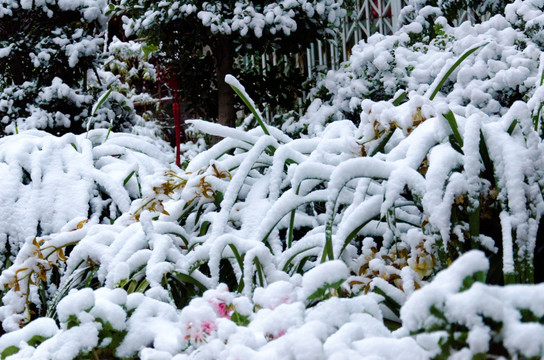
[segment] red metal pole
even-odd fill
[[[172,107],[173,107],[174,127],[175,131],[176,147],[176,164],[179,168],[180,164],[180,154],[181,132],[181,127],[180,110],[180,106],[178,102],[177,87],[174,90],[174,101]]]

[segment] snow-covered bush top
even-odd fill
[[[89,23],[97,20],[102,24],[106,24],[106,18],[103,14],[103,9],[106,4],[104,0],[37,0],[30,1],[28,0],[3,0],[0,4],[0,18],[15,16],[15,13],[19,10],[23,10],[30,11],[35,10],[43,13],[50,18],[53,18],[55,11],[76,11],[80,13],[82,20]]]
[[[24,1],[1,1],[0,6],[0,60],[3,65],[0,69],[0,135],[13,134],[20,130],[39,129],[59,134],[70,132],[81,134],[90,118],[94,127],[108,127],[111,123],[114,130],[126,130],[137,122],[132,103],[126,97],[128,90],[120,89],[119,80],[101,69],[100,65],[105,43],[104,35],[108,19],[104,12],[106,0],[73,0]],[[110,89],[115,90],[99,111],[93,114],[90,110],[96,98]]]
[[[374,294],[342,299],[335,297],[324,300],[314,307],[307,308],[306,287],[310,273],[287,281],[278,281],[264,288],[257,288],[253,296],[241,296],[232,292],[224,285],[204,293],[181,310],[175,308],[167,299],[156,293],[128,293],[124,290],[108,288],[73,290],[57,305],[60,327],[50,318],[37,319],[22,329],[0,337],[0,353],[9,359],[68,359],[94,357],[153,359],[239,359],[243,360],[278,359],[401,359],[459,358],[464,359],[488,355],[516,358],[540,358],[544,352],[544,310],[542,306],[544,291],[543,286],[512,285],[504,287],[484,285],[480,280],[490,264],[481,252],[470,252],[454,262],[450,268],[438,274],[434,281],[413,295],[401,308],[403,327],[393,332],[383,324],[382,296]],[[313,270],[325,274],[331,270],[323,263]]]
[[[5,35],[0,38],[0,58],[10,58],[25,63],[30,62],[36,68],[40,68],[43,73],[54,72],[59,63],[66,61],[71,68],[75,67],[80,58],[86,59],[93,58],[99,51],[104,39],[97,36],[108,22],[103,10],[106,5],[106,0],[60,0],[46,1],[8,0],[0,2],[0,18],[3,22],[2,31]],[[74,22],[86,24],[87,28],[73,26]],[[25,38],[18,38],[17,32],[24,32]],[[27,51],[30,44],[34,49]]]
[[[125,28],[127,35],[140,31],[160,23],[186,18],[193,18],[214,34],[262,37],[263,33],[270,35],[289,35],[296,31],[302,18],[311,22],[319,23],[323,22],[338,25],[345,12],[341,7],[343,1],[321,0],[314,1],[302,0],[288,0],[268,2],[264,1],[171,1],[151,2],[144,0],[139,0],[139,6],[145,6],[146,11],[143,17],[136,20],[125,18]],[[127,1],[121,1],[121,7]]]
[[[132,200],[140,197],[139,180],[144,177],[164,171],[164,161],[170,158],[162,150],[144,137],[128,134],[111,134],[106,141],[107,132],[98,130],[77,136],[70,134],[58,138],[44,132],[34,131],[6,137],[0,139],[0,210],[3,215],[0,221],[0,242],[2,250],[2,266],[11,261],[25,240],[58,232],[79,222],[86,219],[91,223],[110,222],[128,210]]]
[[[416,13],[396,34],[389,36],[376,34],[352,48],[351,59],[336,71],[331,71],[319,82],[314,94],[314,102],[301,123],[283,125],[286,131],[295,132],[302,127],[309,127],[308,132],[320,131],[322,124],[333,119],[348,118],[356,122],[360,121],[363,99],[376,101],[392,99],[402,91],[424,95],[435,88],[436,83],[464,52],[478,45],[488,44],[464,60],[443,85],[439,97],[448,104],[454,112],[465,115],[469,111],[478,111],[490,116],[504,115],[516,100],[527,100],[540,85],[542,38],[544,31],[537,25],[544,15],[538,2],[520,0],[506,6],[505,15],[496,15],[487,21],[474,25],[466,22],[457,27],[449,25],[439,8],[426,7]],[[410,5],[403,10],[409,14]]]

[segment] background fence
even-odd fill
[[[315,76],[315,71],[323,72],[338,69],[341,63],[348,60],[354,45],[376,33],[390,34],[397,30],[400,11],[408,0],[353,0],[346,16],[341,23],[340,27],[336,30],[333,38],[327,41],[318,40],[314,43],[304,52],[300,54],[294,54],[296,66],[309,80]],[[244,58],[245,65],[260,63],[258,71],[266,72],[270,67],[278,65],[279,60],[275,53],[261,55],[259,59],[254,56]],[[269,108],[264,111],[268,121],[275,110]],[[298,110],[302,110],[303,99],[298,99],[300,107]]]
[[[353,46],[362,40],[367,38],[376,33],[390,34],[397,29],[397,23],[401,8],[408,2],[404,0],[354,0],[339,29],[336,29],[334,38],[326,42],[318,40],[307,49],[305,54],[296,54],[296,62],[303,72],[311,78],[315,68],[324,68],[328,70],[337,69],[341,63],[348,60]],[[264,72],[270,66],[275,66],[278,61],[275,54],[262,54],[260,61],[261,68]],[[246,64],[255,64],[255,57],[245,57]]]

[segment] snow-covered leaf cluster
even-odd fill
[[[1,34],[0,41],[0,56],[4,64],[1,69],[2,79],[0,83],[0,116],[2,133],[14,133],[19,129],[33,129],[77,128],[73,122],[81,122],[89,115],[85,108],[92,104],[93,97],[81,89],[87,85],[78,84],[84,72],[96,65],[96,60],[102,50],[104,39],[98,36],[107,24],[107,19],[102,10],[106,4],[104,0],[46,1],[27,1],[11,0],[0,3]]]
[[[489,265],[483,253],[474,251],[464,255],[436,277],[433,282],[414,294],[401,308],[402,327],[393,332],[384,325],[382,296],[375,294],[346,298],[332,297],[310,307],[307,295],[320,283],[314,280],[329,276],[337,265],[331,262],[320,265],[304,275],[278,281],[265,288],[256,288],[252,297],[232,293],[224,284],[207,291],[180,310],[171,304],[167,296],[154,292],[141,293],[109,288],[72,290],[57,306],[60,327],[50,318],[39,318],[22,329],[4,335],[0,340],[0,352],[3,357],[13,354],[9,359],[37,358],[41,359],[111,357],[126,359],[282,359],[397,359],[468,358],[485,355],[531,358],[540,358],[544,353],[544,330],[543,287],[526,285],[492,286],[479,282]]]
[[[85,0],[19,1],[11,0],[0,3],[0,57],[2,64],[0,71],[0,135],[12,134],[29,129],[42,129],[56,134],[81,133],[90,121],[92,128],[112,128],[119,131],[127,131],[140,120],[134,111],[130,91],[118,78],[101,66],[105,44],[108,18],[105,14],[106,0]],[[92,112],[91,107],[97,98],[110,89],[114,90],[98,112]],[[117,55],[119,46],[110,43],[110,53]]]
[[[151,141],[131,134],[111,134],[106,141],[107,131],[95,130],[79,136],[68,134],[58,138],[47,133],[38,131],[30,131],[14,136],[8,136],[0,139],[0,185],[1,189],[0,210],[3,214],[0,226],[3,270],[12,263],[16,272],[4,272],[1,276],[4,282],[10,283],[20,289],[22,298],[30,296],[28,289],[32,282],[31,273],[42,275],[59,259],[66,260],[63,249],[77,241],[83,224],[110,223],[129,209],[132,201],[140,197],[140,185],[141,179],[164,171],[169,155]],[[63,239],[52,241],[47,235],[62,232]],[[30,316],[24,308],[25,316]],[[39,245],[35,238],[40,238]],[[26,283],[20,282],[25,277]]]
[[[287,36],[297,31],[300,19],[307,19],[315,23],[329,23],[338,25],[345,12],[341,6],[343,1],[319,0],[315,1],[301,0],[287,0],[267,2],[239,1],[220,2],[216,1],[192,1],[188,2],[170,1],[152,2],[144,0],[138,0],[136,5],[130,0],[123,0],[121,6],[128,3],[147,9],[143,17],[137,19],[125,18],[125,28],[127,35],[142,31],[158,23],[173,21],[180,19],[192,19],[200,23],[213,34],[248,36],[259,38],[265,33],[273,36],[277,34]]]
[[[109,57],[104,60],[106,69],[115,75],[119,76],[119,91],[123,92],[133,103],[152,103],[156,101],[151,95],[145,92],[146,87],[151,87],[157,79],[157,72],[154,66],[147,61],[149,56],[144,53],[145,46],[141,43],[133,41],[122,41],[115,37],[108,45],[108,51]]]
[[[320,130],[320,125],[330,120],[348,118],[356,122],[360,120],[363,99],[378,101],[392,99],[401,91],[423,95],[434,89],[436,83],[463,53],[474,46],[487,44],[484,48],[474,53],[461,64],[448,79],[442,88],[443,101],[447,102],[454,112],[462,113],[474,108],[490,116],[503,115],[517,99],[527,101],[540,85],[540,63],[542,28],[536,28],[538,14],[543,15],[537,4],[530,1],[517,1],[506,7],[505,15],[497,15],[488,20],[474,26],[466,22],[457,27],[450,26],[439,9],[428,6],[416,13],[396,34],[388,36],[376,34],[355,46],[350,60],[338,71],[331,71],[319,82],[314,94],[315,100],[303,122],[284,125],[284,129],[289,132],[297,130],[289,127],[310,127],[309,133]],[[408,5],[403,11],[410,14]],[[316,125],[316,115],[320,117]],[[319,109],[319,114],[313,114]]]

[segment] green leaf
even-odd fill
[[[165,275],[166,285],[175,304],[179,308],[185,307],[194,296],[201,295],[207,288],[197,280],[189,275],[181,273],[169,273]]]
[[[219,266],[219,282],[226,284],[229,289],[238,289],[238,282],[235,274],[236,274],[230,260],[226,258],[221,258]]]
[[[149,282],[145,279],[143,279],[135,290],[135,292],[143,293],[149,286]]]
[[[480,154],[485,168],[483,172],[483,177],[492,183],[494,183],[494,166],[489,154],[487,145],[482,131],[480,129],[480,145],[479,143]]]
[[[397,330],[402,327],[402,323],[388,319],[383,318],[384,325],[391,331],[393,331]]]
[[[375,285],[372,291],[384,297],[384,305],[391,310],[396,317],[400,317],[400,311],[401,305],[395,300],[385,293],[382,289]]]
[[[264,272],[263,267],[261,263],[258,258],[259,257],[255,257],[254,260],[255,265],[256,265],[257,274],[260,286],[264,287],[265,286],[264,277]]]
[[[473,274],[466,277],[463,281],[461,289],[458,291],[462,292],[467,290],[476,282],[478,282],[485,283],[486,273],[485,271],[478,271]]]
[[[316,247],[315,245],[307,248],[305,248],[297,252],[290,257],[286,262],[282,270],[287,272],[291,265],[291,263],[295,257],[305,252],[315,248]]]
[[[432,315],[437,318],[445,322],[446,324],[448,321],[448,320],[444,314],[443,311],[440,310],[434,305],[433,304],[429,310],[431,314]]]
[[[396,130],[397,129],[393,129],[385,136],[384,136],[378,146],[374,149],[370,155],[370,157],[371,157],[375,156],[378,152],[382,152],[383,154],[386,145],[389,141],[393,135]]]
[[[123,186],[124,186],[128,183],[131,178],[135,173],[137,171],[133,170],[124,180],[123,182]]]
[[[224,198],[224,194],[221,192],[216,190],[214,200],[214,204],[216,207],[217,211],[220,211],[221,207],[220,205]]]
[[[464,53],[461,56],[446,73],[439,82],[433,92],[429,98],[431,100],[433,100],[440,90],[446,81],[456,68],[469,56],[477,50],[487,45],[489,43],[485,43],[483,44],[475,47],[468,50]]]
[[[122,330],[121,331],[114,328],[113,327],[110,322],[105,321],[100,318],[96,318],[97,321],[102,324],[102,328],[99,332],[99,337],[101,340],[106,339],[112,339],[105,348],[108,348],[114,350],[119,346],[124,339],[127,333],[126,331]]]
[[[106,102],[111,93],[113,89],[114,88],[111,88],[99,98],[93,107],[92,111],[91,116],[94,116],[99,108]]]
[[[0,358],[3,359],[7,358],[9,356],[16,354],[19,350],[20,349],[16,346],[13,346],[13,345],[4,349],[0,354]]]
[[[199,290],[203,291],[207,290],[206,286],[205,286],[197,280],[192,277],[192,276],[182,273],[176,273],[176,274],[172,276],[172,277],[181,282],[184,282],[189,283],[196,286]]]
[[[228,246],[230,247],[241,270],[243,271],[243,258],[240,254],[237,248],[234,244],[229,244]]]
[[[460,148],[462,154],[463,140],[459,132],[457,123],[454,115],[452,111],[451,110],[444,114],[443,115],[446,120],[447,120],[449,125],[452,130],[454,139],[458,148],[455,148],[454,144],[452,142],[452,147],[454,147],[458,152]]]
[[[518,120],[516,119],[514,119],[509,127],[507,131],[509,135],[512,135],[513,131],[514,131],[517,124],[518,124]]]
[[[341,279],[331,284],[327,283],[326,283],[309,296],[307,298],[308,301],[317,300],[322,300],[331,297],[330,290],[331,289],[338,291],[343,283],[344,283],[346,279]]]
[[[151,44],[146,44],[142,46],[142,50],[146,58],[149,58],[149,55],[152,53],[157,51],[158,49],[155,45]]]
[[[199,236],[203,236],[208,232],[209,226],[212,224],[208,221],[204,221],[201,226],[199,234]]]
[[[408,92],[404,91],[396,98],[392,101],[392,104],[395,106],[399,106],[406,97]]]
[[[187,219],[194,209],[196,207],[197,203],[198,202],[194,201],[190,203],[185,205],[185,209],[184,211],[177,220],[180,225],[180,226],[184,226]]]
[[[471,241],[471,245],[473,249],[476,249],[478,245],[477,244],[480,234],[480,220],[481,206],[479,205],[475,208],[470,207],[468,210],[469,230]]]
[[[250,321],[249,316],[242,315],[240,314],[236,311],[234,311],[231,316],[231,318],[230,320],[234,322],[238,325],[241,326],[245,326],[249,325]]]
[[[69,329],[76,326],[80,325],[80,321],[75,315],[71,314],[72,315],[69,315],[67,320],[66,323],[67,329]]]
[[[270,135],[270,134],[264,122],[259,113],[255,108],[252,101],[247,97],[245,95],[243,91],[234,85],[229,83],[229,84],[234,91],[240,98],[245,104],[254,116],[266,135]]]

